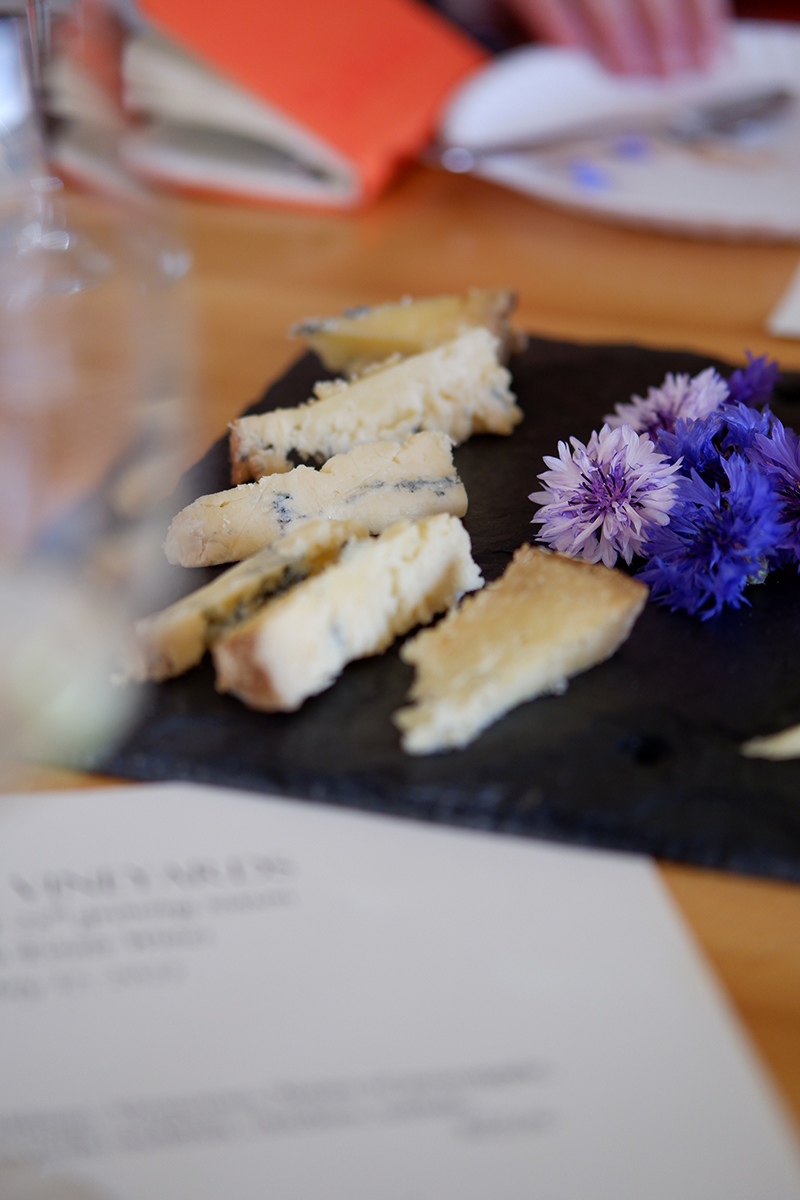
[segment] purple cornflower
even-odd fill
[[[587,445],[571,437],[572,454],[565,442],[558,442],[559,457],[545,456],[544,462],[550,469],[537,476],[546,484],[545,490],[531,494],[530,499],[543,505],[531,521],[543,525],[537,538],[556,550],[595,563],[601,561],[608,567],[613,566],[619,555],[629,564],[635,554],[640,554],[654,529],[667,524],[676,496],[677,485],[673,477],[680,467],[658,452],[650,438],[640,436],[627,424],[613,430],[605,424],[599,433],[593,432]]]
[[[729,395],[728,386],[714,368],[710,367],[693,378],[685,374],[674,375],[669,372],[660,388],[649,388],[647,397],[632,396],[630,403],[617,403],[614,413],[603,418],[612,429],[628,423],[639,433],[654,436],[661,430],[674,432],[678,419],[693,420],[704,418],[717,409]]]
[[[743,594],[746,584],[763,580],[776,547],[783,540],[786,531],[780,520],[780,502],[769,479],[739,454],[721,462],[729,488],[725,491],[704,481],[696,471],[680,480],[680,496],[670,516],[669,526],[654,531],[649,546],[650,557],[638,576],[651,587],[651,598],[676,610],[700,613],[704,620],[720,612],[726,604],[736,608],[748,602]]]
[[[779,376],[779,368],[777,362],[769,361],[765,355],[756,358],[747,350],[748,365],[742,370],[738,369],[732,373],[728,382],[731,400],[753,406],[764,403],[769,400]]]

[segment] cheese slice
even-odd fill
[[[443,511],[462,517],[467,509],[467,495],[453,464],[451,440],[443,433],[425,432],[411,436],[402,445],[394,441],[372,442],[330,459],[318,470],[302,465],[285,474],[266,476],[257,481],[198,498],[172,520],[164,546],[169,562],[185,566],[205,566],[240,560],[257,552],[312,518],[357,521],[375,535],[403,517],[413,519]]]
[[[412,299],[408,297],[399,302],[349,310],[337,317],[308,319],[294,326],[290,333],[303,339],[329,370],[355,375],[368,366],[396,354],[407,356],[425,351],[457,337],[472,327],[485,327],[499,339],[501,359],[505,359],[516,346],[517,336],[509,329],[509,318],[516,304],[516,296],[511,290],[472,288],[465,294]]]
[[[498,339],[485,328],[476,328],[441,346],[403,360],[385,364],[349,384],[343,380],[315,385],[316,398],[303,405],[240,418],[229,427],[233,483],[291,469],[288,456],[293,451],[303,458],[326,459],[364,443],[382,439],[403,440],[419,430],[438,430],[447,433],[457,445],[475,433],[509,434],[523,416],[510,389],[510,373],[497,361]]]
[[[432,630],[424,630],[402,648],[401,659],[416,666],[416,676],[408,697],[416,703],[398,711],[393,719],[403,732],[402,747],[411,754],[424,754],[467,745],[478,733],[516,705],[546,693],[563,693],[569,678],[608,658],[626,640],[647,599],[648,589],[622,572],[525,545],[518,549],[503,576],[451,613]]]
[[[267,711],[294,711],[309,697],[327,688],[351,660],[380,653],[397,637],[452,605],[465,591],[479,588],[483,580],[471,556],[469,537],[458,518],[441,514],[417,522],[399,521],[377,538],[349,542],[336,563],[265,605],[258,614],[215,641],[212,648],[219,690],[232,692],[250,706]]]
[[[128,676],[138,681],[161,680],[179,675],[197,664],[216,637],[235,622],[247,619],[272,594],[284,590],[335,560],[348,539],[367,536],[366,528],[356,522],[331,521],[319,518],[306,523],[274,544],[224,572],[214,580],[161,611],[138,621],[134,628],[134,642],[129,655]]]

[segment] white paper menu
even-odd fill
[[[800,1200],[800,1164],[787,1123],[647,860],[351,812],[310,804],[181,784],[0,798],[0,1199],[5,1200]]]

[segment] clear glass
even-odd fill
[[[190,383],[190,346],[180,280],[189,264],[159,204],[121,170],[113,152],[125,118],[110,102],[101,127],[84,130],[79,112],[59,119],[54,135],[77,147],[88,147],[78,189],[66,188],[52,169],[52,141],[44,133],[25,68],[26,23],[5,21],[0,36],[0,75],[17,81],[16,101],[9,85],[0,100],[0,366],[0,766],[27,758],[88,768],[126,730],[142,692],[124,684],[124,644],[134,617],[159,606],[168,592],[159,505],[175,484]],[[41,71],[78,70],[86,90],[108,88],[120,44],[113,14],[93,0],[71,8],[64,37],[53,27],[54,59],[41,62]]]

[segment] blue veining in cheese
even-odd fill
[[[240,418],[231,425],[232,478],[235,483],[290,469],[288,456],[292,451],[307,459],[326,459],[361,444],[383,439],[403,440],[416,431],[437,430],[448,434],[457,445],[476,433],[510,434],[523,416],[510,389],[510,373],[498,361],[498,339],[485,328],[475,328],[440,346],[397,362],[390,361],[349,383],[342,380],[316,385],[316,398],[303,405]]]
[[[139,620],[134,627],[134,641],[129,653],[128,671],[131,677],[141,681],[148,679],[160,680],[178,675],[197,664],[217,635],[233,623],[246,619],[271,595],[283,590],[326,566],[339,555],[345,543],[352,538],[368,536],[365,528],[356,522],[316,519],[305,523],[270,546],[224,572],[214,580],[157,613]]]
[[[395,638],[450,607],[465,592],[482,586],[481,573],[471,557],[469,536],[458,518],[443,513],[414,522],[398,521],[377,538],[350,541],[335,563],[265,605],[256,615],[215,641],[212,648],[219,690],[230,691],[252,707],[268,711],[294,711],[309,696],[328,688],[349,661],[382,652]]]
[[[360,522],[370,533],[377,534],[401,518],[414,519],[443,511],[461,517],[467,510],[467,495],[453,464],[451,440],[442,432],[423,432],[410,437],[403,443],[380,441],[355,447],[351,452],[332,457],[318,470],[302,465],[285,474],[265,476],[256,481],[197,499],[174,518],[163,546],[169,562],[186,566],[205,566],[240,560],[267,546],[305,522],[316,517]]]

